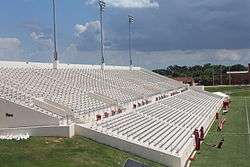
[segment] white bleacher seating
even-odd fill
[[[30,106],[34,105],[31,99],[39,98],[43,98],[60,105],[69,108],[75,116],[82,116],[111,107],[110,105],[99,99],[96,99],[89,95],[89,92],[111,99],[119,105],[123,105],[142,99],[166,92],[170,90],[177,89],[184,86],[177,82],[167,78],[158,76],[158,75],[140,68],[132,70],[119,67],[114,67],[103,70],[90,66],[72,65],[60,64],[57,70],[51,68],[48,64],[30,63],[27,64],[15,62],[0,62],[0,84],[8,87],[17,91],[25,96],[28,96],[29,100],[25,102]],[[11,100],[23,102],[23,100],[10,93],[12,96],[7,98]]]
[[[205,125],[204,123],[208,116],[212,114],[216,111],[216,108],[222,99],[208,94],[199,92],[192,90],[188,90],[183,92],[156,102],[135,110],[135,112],[124,113],[118,116],[113,117],[109,119],[96,124],[96,129],[104,133],[107,131],[115,136],[121,136],[129,141],[133,142],[138,142],[142,145],[148,145],[156,149],[165,151],[178,153],[185,147],[185,143],[189,140],[193,133],[195,129]]]
[[[178,155],[185,151],[188,144],[195,129],[203,126],[206,131],[208,127],[221,104],[222,99],[219,97],[206,92],[189,89],[184,85],[176,81],[141,68],[134,68],[133,70],[123,67],[107,67],[103,70],[97,66],[83,65],[72,65],[60,64],[57,69],[53,69],[49,64],[33,63],[24,64],[20,63],[0,62],[0,98],[10,101],[61,120],[65,119],[63,115],[71,115],[74,119],[72,121],[92,131],[116,138],[167,154]],[[82,119],[91,114],[96,116],[102,120],[91,120],[90,118],[83,121]],[[120,114],[115,114],[111,117],[109,112],[114,109],[122,109]],[[102,119],[101,111],[106,114],[105,119]],[[126,108],[129,111],[123,112]],[[132,109],[133,105],[137,106]]]

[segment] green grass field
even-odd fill
[[[205,140],[205,145],[203,142],[200,152],[196,154],[196,160],[191,163],[192,167],[250,167],[250,140],[248,132],[247,111],[248,113],[248,118],[250,114],[250,87],[210,87],[206,89],[209,91],[219,91],[226,92],[231,94],[232,102],[231,108],[228,113],[224,116],[226,120],[225,126],[222,132],[216,132],[217,123],[215,122],[209,132]],[[225,140],[221,150],[207,145],[206,144],[216,144],[223,137]]]
[[[82,137],[77,136],[71,139],[63,138],[33,137],[26,141],[0,141],[0,167],[122,167],[127,158],[131,158],[139,161],[149,165],[153,167],[161,167],[161,165],[130,154],[111,147],[105,145],[99,144],[93,141]]]
[[[99,144],[91,140],[77,136],[71,139],[59,138],[33,137],[25,141],[0,141],[0,167],[121,167],[127,158],[130,158],[138,160],[152,167],[161,167],[161,165],[113,148],[102,144]],[[246,103],[249,110],[247,115],[250,115],[250,87],[208,87],[207,91],[223,91],[231,94],[232,100],[232,105],[229,113],[225,115],[226,119],[225,129],[221,132],[216,132],[216,124],[213,125],[206,138],[205,142],[209,144],[216,144],[223,136],[225,140],[222,149],[213,148],[203,144],[200,152],[196,156],[196,160],[191,163],[192,167],[238,167],[250,166],[250,144],[247,125],[246,112]]]

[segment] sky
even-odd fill
[[[246,65],[250,60],[250,0],[204,0],[105,0],[107,5],[104,12],[104,27],[105,63],[113,65],[129,65],[128,46],[128,15],[132,15],[136,18],[132,28],[132,54],[134,65],[151,69],[160,68],[164,68],[168,65],[190,65],[210,63],[215,64],[234,64],[241,63]],[[52,0],[0,0],[0,60],[30,61],[51,62],[53,58],[53,39]],[[57,36],[60,62],[67,63],[94,64],[100,64],[100,32],[99,9],[97,0],[56,0],[57,28]]]

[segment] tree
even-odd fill
[[[203,85],[213,85],[213,75],[215,80],[215,84],[219,84],[224,83],[222,84],[227,84],[229,83],[229,79],[227,73],[229,71],[244,71],[248,68],[240,64],[232,65],[234,66],[217,65],[213,65],[209,63],[208,64],[200,65],[196,65],[188,67],[189,66],[184,66],[172,65],[165,68],[167,69],[157,69],[152,71],[155,72],[159,74],[173,78],[176,77],[191,77],[196,81],[194,82],[199,83]]]

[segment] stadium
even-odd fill
[[[249,106],[250,90],[249,83],[250,65],[235,64],[235,60],[241,60],[242,64],[250,59],[242,56],[250,54],[248,50],[228,50],[216,48],[228,48],[233,47],[231,41],[228,46],[223,45],[229,38],[218,38],[227,31],[215,31],[216,26],[211,26],[210,22],[205,26],[199,23],[212,18],[206,18],[192,23],[194,18],[201,18],[192,16],[182,10],[187,8],[191,11],[199,11],[190,3],[168,2],[161,0],[148,0],[142,1],[126,0],[112,1],[94,0],[70,2],[66,0],[57,3],[60,9],[60,18],[59,45],[57,41],[56,0],[36,1],[25,0],[22,4],[20,1],[13,2],[16,6],[6,1],[6,6],[12,7],[13,16],[10,20],[30,18],[30,14],[37,14],[37,20],[41,19],[41,26],[33,20],[25,20],[18,26],[4,17],[7,25],[12,25],[12,29],[4,24],[0,28],[5,37],[0,38],[0,166],[9,167],[42,167],[46,166],[57,167],[65,166],[70,167],[86,166],[91,167],[136,167],[160,167],[164,166],[173,167],[206,166],[249,166],[249,147],[250,141]],[[42,24],[49,24],[45,12],[50,4],[54,23],[45,28]],[[112,10],[107,16],[107,29],[104,30],[104,13],[107,8]],[[219,10],[217,4],[208,4],[209,8]],[[83,9],[88,11],[84,19],[80,17]],[[195,2],[199,8],[205,9],[204,4]],[[93,16],[97,11],[99,15],[99,21]],[[135,23],[134,15],[138,16],[138,24]],[[214,24],[224,26],[219,22],[228,23],[222,20]],[[229,32],[230,41],[233,34],[242,34]],[[123,19],[124,11],[127,15],[127,20]],[[18,34],[22,40],[12,37]],[[8,34],[13,29],[18,33]],[[164,22],[170,20],[170,26]],[[100,58],[100,63],[93,57]],[[128,32],[124,33],[126,24]],[[208,34],[213,28],[213,34]],[[78,23],[83,19],[85,23]],[[10,36],[6,38],[4,32]],[[209,17],[215,15],[210,13]],[[236,41],[240,39],[237,35]],[[180,32],[180,27],[184,27]],[[180,62],[174,60],[178,58]]]
[[[185,166],[190,156],[195,148],[193,131],[202,127],[206,133],[214,119],[217,112],[221,109],[223,101],[222,97],[201,90],[195,89],[171,79],[164,77],[139,67],[134,68],[118,66],[106,66],[103,70],[99,65],[62,64],[58,64],[57,69],[53,69],[53,64],[24,62],[0,62],[1,83],[1,108],[0,136],[22,136],[27,134],[30,136],[57,136],[72,137],[75,135],[80,135],[111,146],[127,151],[168,166],[180,167]]]

